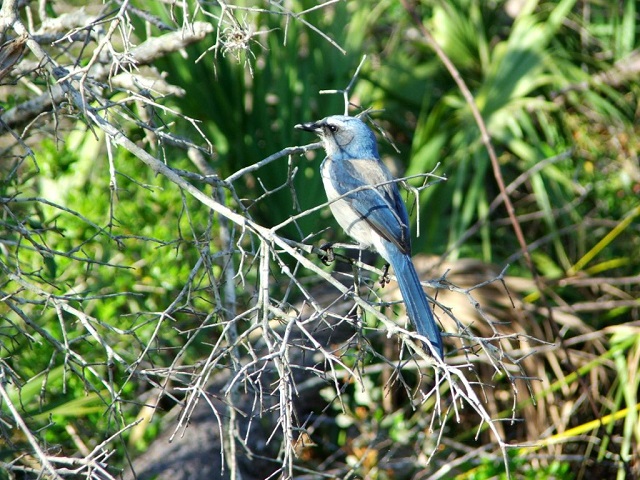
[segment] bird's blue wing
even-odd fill
[[[331,178],[332,184],[338,193],[349,199],[351,205],[361,218],[365,221],[382,237],[398,246],[401,251],[410,254],[410,239],[408,215],[397,186],[391,175],[378,159],[343,159],[338,161],[341,167],[331,169]],[[375,188],[362,188],[375,185]]]

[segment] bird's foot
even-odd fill
[[[325,265],[329,265],[335,261],[335,254],[333,248],[334,242],[328,242],[320,245],[320,250],[324,251],[324,254],[319,254],[320,259]]]
[[[381,288],[384,288],[389,282],[390,284],[390,280],[389,273],[388,275],[390,264],[386,263],[383,268],[383,272],[381,277],[379,281]]]

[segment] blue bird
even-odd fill
[[[327,154],[320,167],[321,175],[332,213],[342,228],[363,248],[373,248],[393,267],[409,317],[418,332],[430,341],[435,352],[442,358],[444,353],[442,339],[411,258],[411,245],[408,214],[395,180],[389,170],[380,160],[375,135],[360,118],[336,115],[327,117],[320,121],[296,125],[295,128],[317,133]]]

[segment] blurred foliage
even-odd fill
[[[318,95],[322,88],[346,86],[360,60],[365,27],[375,20],[366,11],[346,2],[338,2],[332,10],[317,9],[305,15],[304,19],[347,50],[344,55],[317,32],[311,31],[300,22],[289,21],[284,29],[281,17],[268,10],[257,13],[239,14],[237,24],[226,27],[220,34],[227,43],[214,56],[212,52],[197,63],[193,60],[205,54],[206,44],[191,46],[186,57],[174,54],[157,64],[172,82],[183,87],[188,93],[185,98],[168,102],[187,116],[202,120],[202,131],[214,146],[214,167],[222,176],[226,176],[294,143],[294,125],[343,110],[343,99],[337,95]],[[315,206],[324,193],[317,174],[321,158],[317,155],[313,162],[295,161],[298,172],[289,188],[274,192],[257,205],[258,212],[251,211],[264,225],[275,226],[295,214]],[[253,199],[282,185],[287,178],[287,170],[280,161],[260,170],[258,177],[247,175],[238,180],[237,187]],[[318,221],[312,214],[299,220],[297,229],[286,230],[287,235],[301,239],[303,232],[309,232]],[[172,8],[156,1],[151,10],[161,18],[170,21]],[[296,12],[313,6],[314,2],[292,2],[291,8]],[[219,8],[212,5],[203,5],[214,16]]]
[[[418,5],[425,24],[459,70],[482,112],[507,183],[518,182],[511,196],[550,304],[575,321],[560,327],[580,376],[565,363],[564,353],[545,350],[538,361],[541,390],[536,393],[537,407],[526,401],[517,406],[532,415],[508,432],[514,444],[534,440],[526,426],[548,421],[538,429],[548,436],[570,431],[602,437],[600,443],[550,444],[548,457],[514,449],[511,468],[518,478],[591,478],[580,462],[596,462],[599,478],[631,478],[640,439],[638,428],[640,255],[639,71],[631,69],[640,45],[636,2],[429,0]],[[176,134],[212,147],[210,165],[222,179],[288,146],[311,141],[292,129],[295,124],[344,111],[341,95],[319,95],[319,90],[346,88],[363,54],[369,55],[350,99],[356,105],[384,110],[370,114],[400,149],[400,155],[381,140],[382,153],[406,175],[433,171],[448,178],[425,189],[420,196],[420,233],[413,252],[446,254],[448,259],[472,257],[500,265],[513,264],[510,274],[530,277],[502,205],[493,205],[499,194],[478,128],[459,88],[415,28],[400,1],[337,2],[331,9],[310,10],[303,18],[345,49],[345,54],[300,21],[287,22],[268,9],[236,13],[237,24],[220,28],[224,46],[207,52],[215,37],[155,63],[171,83],[183,87],[187,95],[162,101],[179,114],[154,112],[155,119]],[[73,304],[100,321],[100,335],[132,364],[151,341],[145,367],[171,365],[178,350],[185,365],[197,364],[220,334],[215,301],[207,287],[190,292],[189,306],[177,311],[159,336],[151,319],[182,291],[202,249],[222,250],[218,221],[203,206],[121,150],[114,150],[118,190],[112,189],[103,135],[85,129],[83,122],[68,119],[64,133],[44,129],[28,143],[36,155],[0,178],[0,197],[45,198],[48,202],[26,200],[5,210],[0,222],[0,257],[49,293],[76,295]],[[135,418],[139,401],[152,387],[116,365],[76,319],[39,302],[23,308],[43,331],[35,331],[3,303],[0,307],[0,359],[14,375],[9,392],[49,442],[71,452],[75,447],[70,425],[93,446]],[[309,464],[319,465],[331,454],[359,476],[373,478],[408,478],[409,473],[386,472],[385,461],[413,458],[415,443],[425,452],[437,446],[429,424],[431,404],[416,409],[400,393],[389,400],[381,376],[367,375],[365,392],[346,384],[343,404],[332,404],[327,425],[318,431]],[[320,152],[279,160],[235,181],[239,199],[226,195],[228,203],[244,203],[258,223],[271,227],[325,200],[318,173]],[[458,430],[448,426],[451,441],[433,454],[440,465],[466,449],[477,448],[475,419],[463,419]],[[175,169],[194,170],[183,149],[149,143],[142,128],[131,123],[128,134]],[[482,459],[481,452],[454,466],[459,479],[505,478],[503,463]],[[299,241],[333,222],[326,210],[302,217],[280,233]],[[539,290],[521,292],[549,341],[557,341],[549,327]],[[73,376],[73,362],[51,344],[44,331],[91,362],[91,371]],[[182,24],[171,4],[132,1],[172,26]],[[238,307],[251,304],[254,278],[237,281]],[[138,16],[132,16],[138,41],[158,33]],[[602,425],[584,398],[580,378],[588,380]],[[10,295],[23,290],[4,270],[0,284]],[[10,88],[5,109],[20,103],[30,93]],[[200,4],[213,23],[220,10],[218,3]],[[494,413],[509,417],[511,404],[499,397]],[[289,7],[298,12],[317,3],[292,1]],[[137,445],[144,445],[156,432],[156,420]],[[202,136],[181,115],[198,120]],[[292,184],[275,191],[295,168]],[[3,445],[0,460],[10,462],[11,452]],[[342,236],[336,227],[320,239]],[[26,446],[25,439],[9,436],[14,445]],[[212,277],[217,278],[223,266],[214,264]],[[385,340],[376,338],[373,345],[382,348]],[[13,165],[7,152],[2,165]],[[509,311],[506,320],[519,322]]]

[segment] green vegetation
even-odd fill
[[[185,3],[187,10],[171,3],[132,1],[126,14],[120,2],[86,2],[87,19],[56,29],[45,43],[41,14],[57,19],[79,15],[74,2],[52,2],[28,15],[44,51],[69,73],[78,65],[87,69],[70,75],[66,94],[54,93],[66,80],[27,43],[21,59],[8,54],[20,30],[7,28],[0,55],[0,352],[0,478],[114,478],[179,418],[183,429],[196,403],[212,405],[227,460],[262,442],[274,451],[272,467],[282,479],[322,473],[333,478],[403,479],[408,478],[639,478],[640,304],[640,34],[636,2],[427,0],[415,12],[459,73],[481,114],[534,265],[528,265],[507,212],[480,129],[461,90],[402,1],[346,2]],[[348,86],[363,56],[367,56],[348,94],[351,115],[369,109],[384,159],[420,191],[419,202],[408,188],[406,198],[414,223],[416,255],[444,330],[449,377],[414,354],[406,335],[389,327],[403,316],[401,307],[391,303],[394,287],[378,288],[379,270],[356,268],[341,260],[327,266],[306,246],[346,240],[328,213],[318,172],[321,150],[301,149],[256,166],[258,162],[286,148],[311,142],[292,126],[345,110],[342,93],[319,93]],[[133,68],[124,53],[160,38],[165,46]],[[231,428],[250,418],[269,433],[265,439]],[[165,165],[210,198],[208,204],[161,168]],[[209,33],[187,43],[194,20],[209,22]],[[93,112],[121,132],[119,137],[95,120]],[[183,33],[178,46],[166,37],[171,29]],[[359,291],[342,294],[334,278]],[[160,161],[150,164],[136,147]],[[456,384],[459,370],[470,384]],[[73,41],[62,38],[74,27]]]

